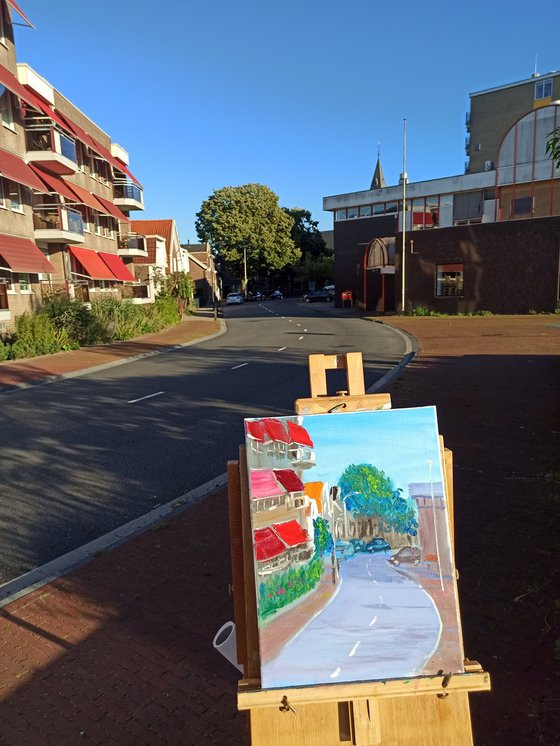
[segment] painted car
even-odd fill
[[[244,302],[244,298],[242,294],[237,292],[231,292],[226,297],[226,305],[237,304],[241,304]]]
[[[416,547],[407,547],[402,548],[389,558],[388,562],[397,566],[402,563],[412,564],[416,566],[420,564],[421,558],[420,550]]]
[[[338,540],[335,545],[335,554],[338,559],[345,560],[354,555],[355,551],[353,545],[348,541]]]
[[[332,300],[332,296],[330,292],[326,290],[313,290],[303,295],[303,300],[307,303],[325,301],[327,302]]]
[[[366,546],[366,542],[364,540],[356,538],[354,538],[349,540],[353,547],[355,552],[360,552],[365,551]]]
[[[391,549],[390,544],[384,539],[380,537],[376,537],[369,541],[366,545],[364,551],[371,553],[386,551]]]

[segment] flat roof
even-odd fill
[[[543,79],[560,75],[560,71],[551,71],[547,73],[532,75],[528,78],[520,81],[474,92],[469,94],[470,97],[487,94],[493,92],[510,88],[536,81],[542,78]]]

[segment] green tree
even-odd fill
[[[294,243],[301,251],[302,258],[302,262],[311,257],[317,258],[332,255],[321,233],[318,228],[318,222],[312,219],[311,212],[302,208],[283,208],[286,214],[292,218],[294,222],[291,230],[291,236]]]
[[[249,184],[236,187],[225,187],[216,191],[202,203],[195,225],[199,239],[210,242],[213,248],[227,263],[232,271],[242,276],[247,262],[247,276],[256,273],[265,273],[275,270],[279,270],[299,259],[301,254],[295,245],[291,235],[293,220],[278,206],[278,196],[267,187],[259,184]]]
[[[416,513],[409,501],[402,497],[402,489],[396,489],[392,480],[382,471],[370,464],[351,464],[345,469],[338,482],[346,506],[356,517],[360,515],[369,517],[374,516],[378,517],[383,521],[386,530],[393,530],[402,534],[416,535],[418,524],[416,518]]]
[[[302,263],[297,268],[298,273],[303,280],[315,280],[320,284],[330,279],[334,276],[334,259],[330,256],[325,256],[315,257],[308,254]]]
[[[177,305],[178,312],[182,315],[186,311],[188,306],[192,304],[194,296],[194,283],[190,275],[184,271],[172,273],[164,276],[159,270],[155,276],[155,281],[159,288],[158,293],[159,298],[170,297],[174,299]]]
[[[557,168],[560,168],[560,126],[550,133],[550,138],[547,143],[546,148],[546,152],[554,162]]]

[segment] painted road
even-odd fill
[[[342,585],[329,605],[312,620],[302,631],[285,646],[277,657],[262,667],[262,682],[264,688],[409,677],[419,674],[437,646],[442,628],[439,615],[432,600],[423,588],[390,566],[384,554],[371,555],[360,553],[341,563]]]

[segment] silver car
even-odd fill
[[[231,292],[226,297],[226,305],[239,304],[244,304],[244,298],[242,294],[237,292]]]

